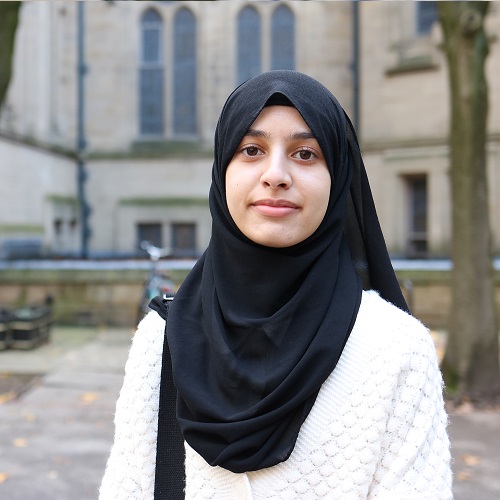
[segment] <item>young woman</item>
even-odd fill
[[[449,444],[442,395],[442,382],[432,339],[424,326],[409,314],[387,254],[355,133],[342,107],[324,85],[305,75],[290,71],[274,71],[253,78],[236,89],[227,100],[217,124],[210,205],[213,222],[211,242],[170,305],[164,343],[166,301],[157,300],[135,334],[117,407],[115,440],[101,487],[101,499],[151,498],[222,499],[443,499],[452,498]],[[172,379],[176,390],[176,421],[172,426],[164,406]],[[163,467],[167,460],[181,461],[181,493],[170,492],[168,482],[178,482],[179,471]],[[183,446],[172,453],[168,440],[176,431],[180,427]]]

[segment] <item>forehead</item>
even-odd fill
[[[264,107],[250,127],[245,135],[255,135],[256,132],[263,132],[267,135],[272,134],[289,133],[287,134],[301,132],[306,133],[314,138],[310,129],[298,111],[294,107],[288,106],[274,105]]]

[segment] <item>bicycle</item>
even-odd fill
[[[148,253],[151,263],[151,267],[148,279],[146,280],[139,305],[136,324],[146,315],[149,310],[148,306],[151,300],[157,296],[175,292],[175,284],[168,275],[161,273],[158,269],[158,263],[161,258],[170,255],[170,248],[165,248],[157,247],[153,245],[148,241],[142,241],[140,247]]]

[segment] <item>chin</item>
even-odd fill
[[[283,237],[277,238],[275,234],[271,235],[245,235],[255,243],[272,248],[284,248],[292,246],[300,242],[300,241],[293,238],[288,239]]]

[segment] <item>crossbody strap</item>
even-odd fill
[[[177,392],[173,382],[171,358],[166,335],[166,329],[168,317],[168,312],[173,296],[157,297],[151,301],[149,307],[157,312],[165,321],[165,328],[162,361],[161,379],[159,401],[158,427],[154,498],[156,500],[184,500],[185,478],[185,454],[184,441],[176,417],[176,406]]]

